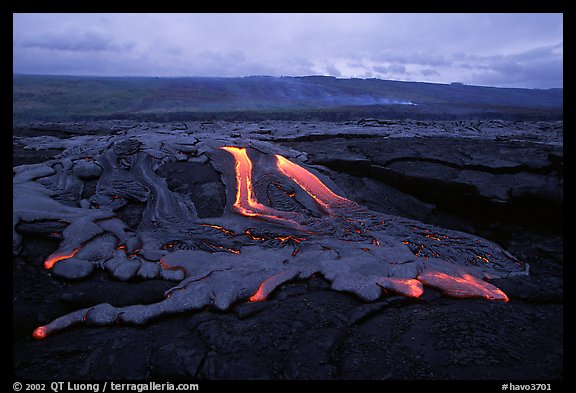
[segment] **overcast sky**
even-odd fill
[[[453,82],[489,86],[540,88],[563,87],[563,14],[13,14],[13,65],[15,73],[116,76],[237,76],[262,75],[283,76],[322,75],[447,83]]]

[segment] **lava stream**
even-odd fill
[[[67,259],[71,258],[76,255],[76,254],[80,249],[80,247],[74,249],[71,253],[67,254],[63,254],[59,255],[51,256],[45,260],[44,264],[44,268],[47,269],[51,269],[54,265],[56,262]]]
[[[277,160],[277,169],[286,176],[290,178],[304,190],[327,212],[331,212],[334,205],[345,203],[351,203],[351,201],[336,194],[331,190],[317,177],[309,171],[280,155],[276,154],[275,156]]]
[[[267,212],[270,209],[256,200],[252,185],[252,163],[246,152],[246,148],[241,148],[225,146],[222,149],[227,151],[233,155],[235,160],[235,170],[237,185],[236,199],[233,206],[241,214],[247,216],[256,216]]]
[[[258,201],[253,190],[252,175],[252,163],[245,148],[225,146],[220,148],[234,155],[235,163],[236,191],[236,197],[233,206],[238,213],[245,216],[266,219],[274,221],[279,221],[285,224],[300,226],[297,220],[297,215],[292,212],[281,211],[264,205]]]
[[[255,195],[252,178],[253,174],[252,162],[248,155],[246,148],[223,146],[222,149],[232,154],[235,161],[236,197],[233,206],[236,211],[244,216],[265,218],[295,223],[294,213],[282,211],[266,206],[259,202]],[[334,209],[345,204],[353,204],[353,202],[336,194],[331,190],[316,176],[304,168],[276,153],[276,167],[280,173],[292,180],[310,196],[327,213],[332,214]]]

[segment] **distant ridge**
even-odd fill
[[[560,119],[563,115],[563,89],[531,89],[472,86],[458,83],[446,84],[395,81],[376,79],[345,79],[323,76],[283,77],[260,76],[238,77],[106,77],[80,76],[48,76],[13,74],[13,121],[65,121],[91,119],[193,120],[214,118],[246,120],[264,118],[288,119],[349,120],[368,117],[450,119],[455,118]]]

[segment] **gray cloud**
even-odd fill
[[[477,67],[478,71],[469,79],[481,81],[479,83],[494,84],[512,87],[517,85],[536,86],[544,84],[546,80],[551,86],[561,87],[563,78],[563,62],[562,43],[555,45],[535,48],[530,50],[514,54],[503,56],[496,56],[485,60],[486,64],[482,67]]]
[[[341,71],[334,65],[332,64],[328,64],[330,65],[326,65],[325,69],[328,75],[329,75],[337,77],[341,77],[342,75]]]
[[[20,43],[21,47],[40,48],[55,50],[84,51],[96,51],[109,49],[112,39],[111,35],[96,31],[79,31],[72,34],[61,34],[47,33],[44,35],[30,39],[25,40]]]
[[[433,69],[429,69],[428,68],[420,70],[420,74],[427,77],[432,76],[440,76],[440,73],[437,71]]]
[[[81,26],[73,24],[68,24],[56,29],[52,28],[23,37],[17,40],[14,44],[23,48],[41,49],[59,51],[87,52],[98,51],[126,51],[131,49],[135,46],[134,42],[115,43],[113,33],[96,26]]]
[[[390,50],[383,51],[376,55],[371,57],[372,61],[389,62],[421,65],[428,66],[443,66],[450,65],[450,60],[448,59],[446,54],[438,53],[433,50],[427,51],[416,51],[418,52],[402,51],[394,52]]]
[[[458,80],[472,84],[503,84],[521,87],[557,87],[562,85],[562,46],[563,22],[561,14],[13,14],[13,64],[15,72],[49,74],[134,75],[167,76],[189,75],[196,76],[301,75],[321,74],[342,77],[418,79],[442,83]]]
[[[376,72],[384,75],[393,74],[402,74],[406,73],[406,67],[402,64],[392,64],[388,66],[383,66],[379,65],[375,66],[372,67],[372,70]]]

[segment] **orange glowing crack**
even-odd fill
[[[71,253],[62,255],[53,256],[48,258],[44,263],[44,268],[47,269],[51,269],[56,262],[63,260],[68,259],[76,255],[77,251],[78,252],[80,248],[79,246],[78,248],[74,249]]]
[[[295,243],[299,243],[304,240],[306,240],[305,238],[301,238],[292,236],[291,235],[288,235],[284,236],[277,236],[274,238],[282,243],[285,243],[289,241],[291,241]]]
[[[276,154],[277,163],[277,167],[283,174],[291,179],[310,195],[321,207],[328,211],[332,210],[330,206],[339,203],[350,203],[351,201],[336,194],[332,191],[316,176],[304,168],[294,163],[280,155]]]
[[[481,260],[487,263],[490,263],[490,260],[485,257],[478,255],[476,257]]]
[[[200,226],[209,227],[220,231],[228,235],[234,235],[234,232],[225,228],[221,227],[223,226],[209,224],[201,223]]]
[[[204,243],[210,247],[227,252],[233,253],[235,254],[239,254],[242,252],[239,250],[233,249],[218,245],[206,242]]]
[[[269,240],[267,239],[269,238],[262,236],[254,235],[251,229],[247,229],[245,232],[245,235],[252,240],[263,241]]]
[[[166,262],[162,259],[160,259],[159,262],[160,265],[163,269],[168,270],[180,270],[185,272],[185,269],[181,266],[173,266],[166,264]]]

